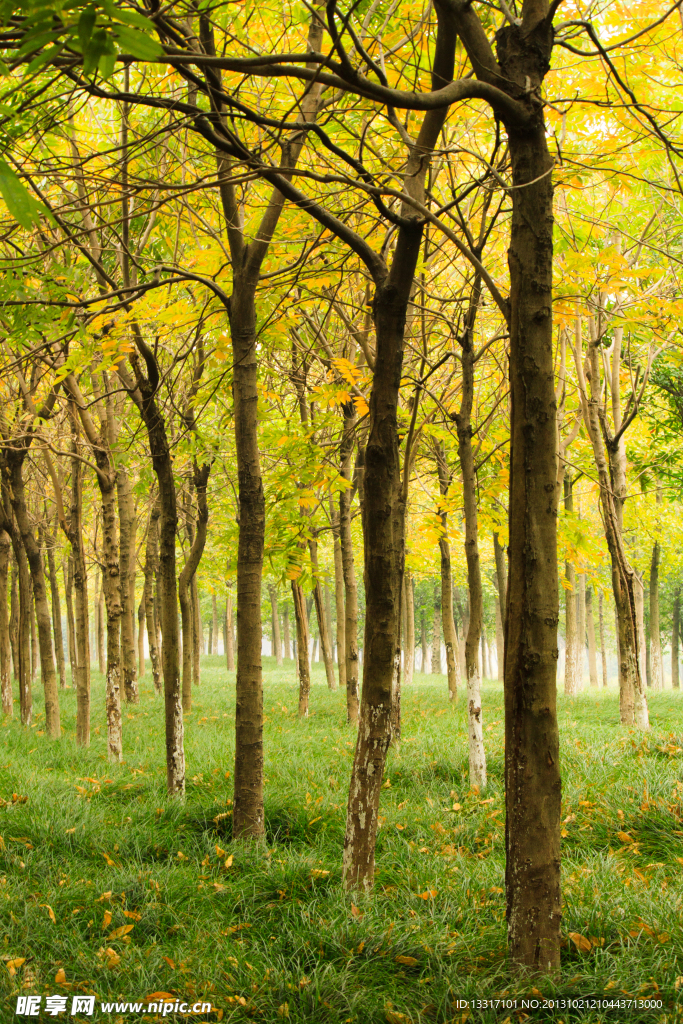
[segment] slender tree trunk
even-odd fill
[[[299,717],[308,717],[309,707],[310,685],[310,674],[308,653],[309,645],[308,622],[305,599],[302,587],[296,580],[291,580],[291,586],[294,603],[297,642],[298,662],[299,694],[299,705],[298,709]]]
[[[98,663],[98,667],[102,676],[105,676],[106,670],[106,656],[105,652],[106,646],[106,630],[105,623],[106,613],[104,593],[104,588],[102,582],[102,574],[100,574],[99,587],[96,587],[96,623]]]
[[[446,511],[441,508],[440,513],[442,528],[445,532],[440,536],[439,543],[441,559],[441,604],[443,635],[446,652],[447,674],[449,700],[456,700],[460,681],[459,665],[457,656],[458,644],[453,612],[453,593],[450,544],[447,532],[448,526],[448,520]]]
[[[274,584],[269,584],[268,588],[271,606],[273,647],[273,654],[276,660],[276,664],[278,667],[282,665],[282,653],[280,633],[279,616],[278,599],[277,590]]]
[[[32,692],[30,666],[30,621],[31,609],[30,576],[26,553],[12,511],[7,488],[3,485],[2,492],[3,496],[4,528],[10,537],[14,558],[14,567],[18,589],[18,608],[15,650],[13,652],[15,674],[19,684],[20,716],[22,725],[30,726],[32,721]],[[13,603],[16,608],[15,589],[15,581],[13,577],[12,595]]]
[[[11,569],[10,594],[9,637],[12,656],[12,669],[14,680],[19,681],[19,607],[18,584],[18,568],[14,554],[13,549],[10,558]],[[2,507],[0,504],[0,512]]]
[[[33,588],[33,580],[30,578],[30,637],[31,641],[30,658],[30,668],[32,685],[35,681],[40,659],[39,658],[38,635],[36,617],[35,598]]]
[[[482,622],[481,646],[482,658],[482,680],[490,678],[489,667],[489,653],[486,632],[484,623]]]
[[[324,662],[328,689],[336,690],[338,685],[334,667],[330,637],[327,626],[323,597],[322,586],[320,581],[317,548],[317,541],[311,538],[308,543],[314,580],[313,596],[315,605],[319,632],[320,648]]]
[[[440,585],[435,583],[434,587],[433,608],[432,633],[431,658],[431,674],[441,674],[441,632],[440,628],[442,615],[441,602],[441,589]]]
[[[98,477],[102,502],[102,525],[103,541],[102,548],[104,561],[103,574],[103,586],[107,623],[106,704],[108,743],[108,757],[111,762],[122,761],[121,673],[120,621],[121,617],[121,595],[119,571],[119,554],[116,517],[116,501],[115,482],[106,483]]]
[[[145,660],[144,647],[145,625],[145,613],[144,594],[138,606],[137,614],[138,626],[137,635],[138,657],[138,678],[141,679],[145,676]]]
[[[217,599],[215,591],[212,594],[212,611],[211,634],[211,648],[210,653],[213,655],[217,655],[218,651],[218,624],[217,603]]]
[[[228,671],[233,671],[235,666],[234,661],[233,636],[233,621],[232,596],[229,590],[226,599],[226,627],[227,636],[226,659],[226,667]],[[286,639],[288,647],[289,638],[287,633]]]
[[[415,644],[414,585],[414,579],[410,572],[406,571],[404,575],[405,589],[405,611],[406,627],[405,650],[404,681],[405,685],[409,686],[413,684],[414,678]]]
[[[586,584],[585,573],[579,573],[577,580],[578,584],[577,603],[577,650],[578,672],[578,688],[580,692],[583,688],[584,682],[584,670],[586,643],[586,609],[585,596]]]
[[[502,683],[504,679],[504,637],[501,614],[500,601],[497,593],[495,599],[496,646],[497,662],[497,676],[498,682]]]
[[[354,443],[356,418],[355,407],[350,403],[344,407],[344,425],[340,450],[341,462],[340,475],[349,485],[340,491],[339,504],[340,541],[345,594],[345,660],[347,723],[354,724],[358,722],[359,708],[359,693],[358,689],[359,671],[358,628],[358,601],[351,527],[351,461]]]
[[[333,545],[335,580],[336,641],[338,673],[338,682],[341,689],[346,692],[346,651],[345,628],[345,594],[343,560],[340,536],[340,515],[332,500],[330,500],[330,515],[333,533]]]
[[[116,475],[116,483],[119,518],[119,562],[121,609],[120,628],[121,662],[122,670],[123,692],[126,703],[138,703],[139,699],[134,631],[135,532],[135,516],[132,489],[125,467],[119,463]],[[133,595],[131,599],[131,576]]]
[[[201,658],[203,635],[203,630],[199,597],[197,577],[195,573],[190,586],[193,612],[193,629],[192,633],[193,651],[193,660],[192,664],[193,672],[193,685],[198,687],[201,683]]]
[[[11,489],[10,499],[25,550],[31,576],[39,645],[41,674],[44,691],[46,730],[49,737],[55,739],[61,736],[58,688],[52,638],[51,612],[48,600],[43,563],[40,546],[34,534],[27,507],[23,474],[23,464],[28,449],[7,449],[8,478]]]
[[[289,610],[288,605],[285,604],[283,611],[283,629],[284,641],[285,659],[290,660],[292,656],[290,638],[289,615]]]
[[[671,658],[671,667],[672,689],[680,689],[679,662],[680,620],[680,599],[681,587],[676,587],[674,595],[672,623]]]
[[[54,545],[49,537],[46,546],[49,580],[50,584],[52,617],[56,658],[60,689],[64,689],[66,685],[65,663],[62,627],[61,606],[54,554]]]
[[[569,586],[565,589],[565,665],[564,692],[566,696],[576,696],[579,690],[579,652],[577,618],[576,585],[576,574],[573,564],[567,560],[565,564],[565,577]],[[573,482],[568,473],[564,476],[564,503],[565,511],[573,512]]]
[[[207,485],[210,471],[210,464],[204,464],[200,469],[195,462],[194,471],[194,484],[197,500],[197,520],[192,543],[185,565],[178,578],[178,593],[181,613],[183,642],[182,651],[182,704],[184,712],[190,712],[192,703],[192,665],[194,649],[192,623],[192,597],[190,585],[198,567],[205,547],[208,523]],[[213,595],[213,608],[216,633],[217,625],[216,599]]]
[[[11,647],[10,642],[10,620],[8,608],[8,583],[11,547],[11,539],[9,535],[4,529],[0,529],[0,693],[2,704],[2,713],[9,716],[13,716],[13,695],[10,668]]]
[[[636,571],[635,602],[636,624],[638,639],[638,649],[640,676],[642,680],[648,683],[647,662],[647,653],[648,647],[645,628],[645,594],[644,581],[640,572]]]
[[[591,586],[587,586],[585,594],[585,606],[586,628],[588,643],[589,679],[591,687],[598,687],[599,683],[598,678],[597,665],[596,644],[594,620],[593,607],[593,590]]]
[[[599,596],[599,622],[600,638],[603,688],[608,686],[608,676],[604,626],[603,601],[603,593],[600,589]]]
[[[428,654],[427,635],[425,611],[422,607],[420,620],[421,626],[421,671],[424,675],[427,671],[427,662]]]
[[[146,540],[144,578],[143,599],[146,620],[149,652],[155,693],[161,693],[161,672],[159,652],[157,644],[158,636],[154,603],[154,584],[158,563],[158,523],[160,512],[157,500],[151,509]]]
[[[76,682],[76,669],[75,632],[75,620],[73,602],[73,558],[70,556],[62,565],[65,589],[65,596],[67,627],[67,643],[71,673],[72,684],[75,688]]]
[[[507,577],[507,562],[505,550],[500,544],[498,532],[493,532],[494,555],[496,570],[495,582],[499,601],[499,606],[503,635],[505,628],[505,614],[507,602],[507,590],[508,586]]]
[[[650,641],[652,689],[660,692],[663,688],[663,669],[660,624],[659,593],[659,575],[660,547],[659,543],[655,542],[652,553],[649,590],[650,604]]]

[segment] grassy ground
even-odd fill
[[[514,984],[506,969],[504,916],[502,692],[492,683],[483,692],[490,786],[483,794],[469,792],[463,699],[455,710],[447,708],[445,680],[419,676],[403,700],[403,742],[390,756],[381,809],[376,891],[371,899],[347,896],[339,887],[345,799],[355,737],[344,721],[343,694],[328,692],[316,665],[309,720],[297,722],[294,671],[265,664],[267,844],[250,849],[230,842],[234,686],[218,658],[206,658],[194,709],[186,721],[187,801],[173,804],[165,796],[163,710],[144,679],[139,706],[124,711],[125,764],[106,763],[103,684],[96,675],[93,687],[93,743],[87,752],[75,748],[75,692],[62,693],[63,740],[51,744],[42,733],[43,716],[27,731],[14,718],[0,728],[0,875],[0,1020],[14,1019],[17,994],[69,994],[92,991],[99,999],[143,1000],[153,991],[210,1001],[220,1010],[204,1020],[345,1024],[406,1024],[505,1020],[678,1021],[683,968],[682,698],[670,692],[651,697],[652,731],[644,738],[619,727],[617,691],[585,693],[571,703],[560,697],[563,778],[564,935],[562,982],[535,984],[539,994],[663,1000],[663,1009],[521,1011],[521,999],[538,998],[530,984]],[[91,1019],[127,1022],[141,1016],[96,1011]],[[495,1010],[476,1008],[473,999],[516,1000]],[[77,1020],[67,1014],[40,1020]]]

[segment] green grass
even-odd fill
[[[98,999],[141,1000],[156,990],[208,1001],[223,1011],[223,1021],[399,1024],[462,1022],[456,999],[529,998],[532,983],[515,984],[506,966],[504,913],[502,691],[492,683],[483,692],[490,785],[485,794],[468,791],[464,699],[448,709],[445,680],[421,675],[403,695],[403,741],[390,755],[382,801],[375,893],[368,899],[343,893],[340,869],[346,793],[355,738],[345,721],[343,694],[328,692],[316,664],[309,719],[299,723],[293,667],[279,670],[265,658],[266,845],[244,846],[230,840],[233,754],[234,676],[228,677],[219,658],[204,658],[202,686],[186,722],[187,800],[176,804],[165,797],[163,709],[146,676],[139,706],[124,709],[125,764],[111,767],[106,761],[103,683],[96,674],[93,685],[93,741],[87,752],[75,747],[75,695],[71,689],[61,694],[64,738],[53,744],[42,734],[43,714],[28,731],[15,718],[0,727],[0,835],[0,951],[5,961],[26,958],[15,974],[0,966],[0,1020],[14,1019],[17,993],[66,994],[96,992]],[[618,726],[618,694],[612,689],[559,700],[563,777],[563,934],[575,933],[593,942],[589,953],[566,939],[560,983],[535,982],[544,994],[660,997],[662,1011],[527,1012],[532,1020],[674,1021],[679,1017],[677,980],[683,973],[683,798],[683,699],[670,692],[650,697],[652,731],[644,738]],[[469,1021],[523,1020],[519,1012],[470,1009]],[[111,939],[113,929],[133,924],[127,936]],[[54,980],[63,969],[69,990]],[[40,1020],[77,1020],[67,1015]]]

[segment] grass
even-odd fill
[[[106,760],[103,682],[96,674],[93,685],[93,741],[87,752],[75,746],[75,695],[70,689],[61,695],[64,737],[54,744],[43,735],[43,715],[26,731],[15,718],[0,727],[0,878],[0,1020],[13,1018],[18,993],[69,994],[92,991],[101,1000],[143,1000],[154,991],[211,1002],[219,1011],[193,1019],[300,1024],[440,1024],[465,1021],[671,1021],[683,1019],[679,1004],[683,971],[683,798],[683,699],[672,692],[650,696],[652,730],[645,738],[619,727],[617,690],[585,692],[572,702],[559,698],[563,776],[563,980],[520,984],[511,979],[505,959],[504,911],[502,693],[495,683],[483,689],[490,788],[476,795],[468,789],[464,700],[448,709],[445,680],[421,675],[403,697],[403,741],[390,755],[382,801],[375,893],[368,899],[343,893],[340,870],[346,794],[355,736],[345,723],[342,693],[330,693],[316,664],[309,720],[297,721],[294,673],[265,658],[266,845],[246,846],[231,842],[234,682],[217,658],[204,658],[202,684],[186,722],[187,800],[176,804],[165,797],[163,707],[144,678],[139,705],[124,709],[124,764],[111,767]],[[545,995],[662,999],[661,1010],[521,1010],[521,1000],[533,997],[532,984]],[[517,999],[517,1008],[480,1009],[472,999]],[[96,1012],[83,1020],[133,1021],[143,1015]],[[77,1020],[67,1014],[40,1020]]]

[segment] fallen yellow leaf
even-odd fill
[[[64,969],[60,968],[55,976],[55,982],[58,984],[62,984],[66,982],[66,975]]]
[[[121,926],[113,930],[108,937],[112,940],[119,938],[127,934],[133,929],[134,925],[133,924]]]
[[[232,854],[230,854],[226,859],[224,863],[224,866],[226,869],[231,867],[233,863],[233,859],[234,859]]]
[[[105,910],[103,921],[103,928],[107,928],[111,924],[112,916],[111,912]]]
[[[53,923],[56,923],[56,918],[53,910],[51,906],[45,904],[40,906],[45,908],[48,912],[50,918]]]
[[[621,842],[626,844],[628,843],[632,843],[633,839],[630,834],[622,831],[617,832],[617,836],[621,841]]]
[[[139,912],[125,910],[123,912],[124,916],[132,920],[136,921],[140,921],[142,916]]]
[[[428,890],[423,893],[418,894],[419,898],[426,900],[428,900],[437,896],[437,890]]]
[[[395,962],[408,966],[412,966],[417,965],[419,961],[415,957],[400,955],[395,957]]]
[[[16,958],[7,962],[6,966],[9,972],[12,977],[16,974],[17,969],[19,969],[25,962],[27,958]]]
[[[175,969],[176,966],[174,961],[170,958],[165,956],[163,958],[171,968],[171,969]]]
[[[568,933],[569,937],[575,945],[578,950],[582,952],[589,952],[592,948],[592,944],[590,940],[578,933],[572,933]]]
[[[316,879],[325,877],[329,876],[329,870],[317,869],[311,869],[310,875],[312,879]]]
[[[225,851],[218,845],[217,844],[215,848],[217,857],[221,859],[226,856],[226,851]]]
[[[100,855],[102,855],[106,862],[108,866],[112,867],[116,867],[116,864],[112,859],[107,853],[103,853]]]

